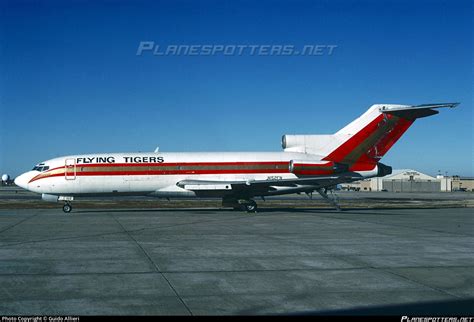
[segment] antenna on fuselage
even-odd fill
[[[154,151],[154,153],[158,153],[159,151],[159,147],[158,145]]]

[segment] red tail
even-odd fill
[[[451,107],[456,107],[460,103],[444,103],[442,104],[429,104],[413,106],[404,105],[378,104],[371,106],[365,113],[333,135],[284,135],[283,140],[283,146],[286,151],[303,152],[320,156],[323,161],[331,161],[335,163],[346,165],[352,171],[371,170],[411,125],[416,119],[439,113],[432,108]]]

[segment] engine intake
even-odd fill
[[[42,200],[47,202],[51,202],[55,203],[58,202],[59,197],[57,195],[45,194],[43,192],[42,196]]]

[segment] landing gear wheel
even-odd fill
[[[256,213],[257,211],[257,205],[255,201],[251,200],[249,202],[244,205],[244,209],[249,213]]]
[[[71,205],[66,203],[65,205],[64,203],[63,210],[65,213],[70,213],[72,209],[72,206]]]

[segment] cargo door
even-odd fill
[[[65,179],[68,180],[75,180],[76,178],[76,160],[73,158],[69,158],[65,160]]]

